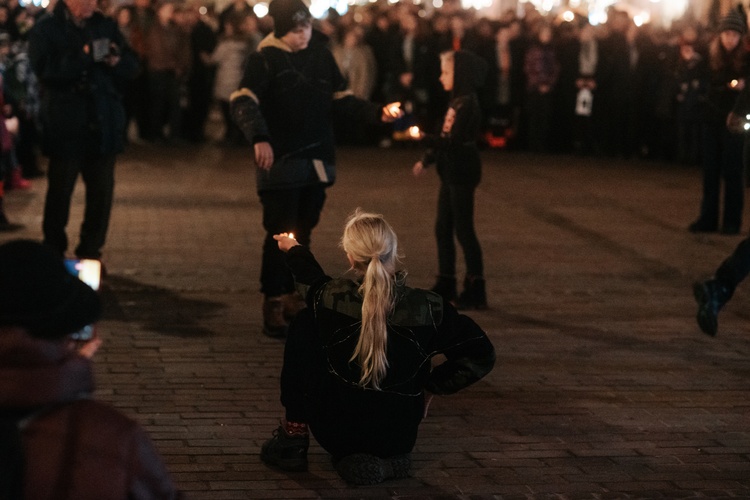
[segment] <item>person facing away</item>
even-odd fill
[[[83,499],[172,499],[180,497],[161,458],[144,430],[135,422],[110,406],[93,399],[94,382],[91,358],[101,343],[97,336],[86,342],[73,340],[72,335],[98,320],[102,307],[97,293],[68,271],[57,253],[40,243],[28,240],[14,240],[0,246],[0,500]]]
[[[305,471],[308,467],[307,454],[310,430],[318,442],[332,457],[337,471],[343,479],[354,484],[374,484],[390,478],[407,477],[411,464],[410,454],[415,444],[418,428],[427,408],[425,394],[452,394],[476,382],[490,372],[494,365],[495,351],[485,332],[473,321],[434,293],[405,286],[405,273],[396,270],[399,262],[397,235],[381,215],[363,212],[358,209],[347,219],[340,245],[346,254],[354,278],[332,278],[326,274],[310,251],[285,232],[274,236],[294,276],[297,288],[304,296],[308,307],[300,312],[290,327],[286,342],[281,377],[281,401],[285,409],[285,417],[271,439],[262,446],[261,457],[265,463],[289,471]],[[439,354],[446,356],[443,363],[431,369],[431,358]]]
[[[429,147],[421,159],[414,164],[413,171],[415,176],[421,175],[426,167],[436,163],[440,182],[435,230],[438,252],[438,279],[432,290],[448,301],[455,301],[459,309],[487,309],[487,303],[483,269],[482,251],[474,226],[474,194],[481,177],[481,160],[476,142],[479,135],[482,121],[477,89],[484,84],[487,68],[485,61],[471,52],[461,51],[441,53],[441,83],[451,97],[439,135],[424,137]],[[458,296],[456,282],[456,250],[454,237],[458,239],[464,254],[466,273],[463,292]]]
[[[138,69],[137,59],[118,28],[115,21],[96,10],[96,0],[61,0],[33,26],[29,36],[29,55],[32,68],[39,79],[41,90],[40,122],[42,131],[42,150],[49,157],[47,194],[45,201],[43,224],[44,242],[61,256],[65,254],[68,244],[66,233],[72,194],[80,172],[86,189],[86,207],[80,233],[80,242],[74,251],[78,257],[99,259],[106,238],[114,193],[114,169],[116,156],[124,147],[125,116],[121,91],[124,83],[135,76]]]
[[[230,98],[232,117],[254,149],[254,159],[257,166],[256,185],[263,209],[263,225],[266,232],[263,248],[260,279],[263,302],[264,334],[275,337],[284,337],[289,319],[299,308],[299,301],[294,292],[293,279],[272,235],[291,230],[302,244],[309,245],[313,228],[317,226],[326,196],[326,189],[335,182],[335,164],[333,116],[340,117],[354,124],[391,121],[402,114],[396,105],[382,107],[355,97],[350,92],[333,56],[318,32],[313,32],[310,12],[301,0],[272,0],[268,12],[274,21],[274,31],[261,42],[257,51],[249,56],[239,88]]]

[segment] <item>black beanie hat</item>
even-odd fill
[[[312,17],[308,8],[301,0],[273,0],[269,6],[269,15],[274,19],[274,35],[278,38],[282,37],[297,26],[309,21]]]
[[[97,293],[75,276],[68,272],[62,260],[52,250],[38,242],[27,240],[14,240],[0,246],[0,326],[19,326],[25,328],[34,337],[50,340],[58,340],[96,321],[101,316],[101,303]]]
[[[748,28],[746,19],[738,9],[742,7],[738,7],[737,9],[731,9],[724,18],[721,19],[719,26],[719,31],[725,31],[730,30],[735,31],[743,35],[746,33]]]

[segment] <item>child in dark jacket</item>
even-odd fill
[[[422,159],[413,166],[414,176],[421,175],[426,167],[436,164],[441,183],[439,192],[435,232],[437,241],[439,272],[437,281],[431,290],[443,296],[445,300],[454,301],[459,309],[486,309],[487,305],[483,268],[482,250],[474,227],[474,194],[481,177],[481,163],[477,142],[481,125],[481,114],[477,91],[484,83],[488,67],[483,60],[469,51],[461,51],[441,53],[441,71],[440,82],[451,97],[440,132],[437,136],[424,138],[429,146]],[[458,297],[456,285],[456,253],[454,234],[463,250],[466,268],[463,292]]]

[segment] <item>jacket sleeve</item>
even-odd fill
[[[286,261],[294,277],[295,285],[296,289],[303,297],[307,298],[310,291],[318,288],[332,279],[325,273],[308,248],[301,245],[290,248],[286,255]]]
[[[434,368],[424,389],[435,394],[452,394],[478,381],[490,372],[494,366],[495,360],[495,349],[483,330],[470,317],[458,313],[454,307],[445,302],[443,320],[438,329],[438,340],[437,351],[445,355],[446,361]]]
[[[260,110],[260,100],[263,96],[270,83],[269,69],[262,52],[254,52],[249,56],[240,84],[240,88],[230,96],[230,109],[232,118],[251,144],[270,140],[267,123]]]

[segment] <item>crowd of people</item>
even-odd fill
[[[406,104],[407,115],[394,125],[395,133],[414,125],[427,129],[437,126],[448,99],[438,82],[441,51],[468,49],[486,60],[489,70],[480,96],[484,117],[483,137],[488,145],[548,152],[571,152],[650,157],[696,163],[700,153],[690,134],[695,131],[694,95],[703,89],[692,87],[695,77],[705,79],[710,42],[716,34],[720,16],[707,23],[681,19],[668,29],[650,25],[636,26],[627,13],[612,9],[607,22],[593,27],[581,15],[568,23],[528,8],[522,16],[512,10],[493,20],[451,2],[428,13],[409,1],[386,6],[379,2],[353,7],[343,16],[331,9],[324,18],[314,20],[315,28],[327,37],[327,43],[355,96],[382,102],[399,101]],[[228,108],[229,94],[238,87],[244,62],[274,25],[270,16],[257,17],[248,1],[236,0],[220,9],[189,2],[135,0],[126,4],[100,2],[101,11],[114,18],[141,62],[141,71],[135,82],[123,88],[128,118],[136,124],[137,138],[147,141],[198,142],[205,140],[205,126],[211,107],[217,104],[224,113],[227,144],[243,141],[231,121]],[[0,62],[0,72],[12,72],[3,90],[13,114],[34,116],[35,82],[24,81],[27,102],[16,102],[20,96],[8,96],[9,87],[19,88],[15,67],[25,56],[27,32],[45,10],[9,0],[0,5],[0,33],[9,49]],[[388,142],[382,133],[360,134],[348,128],[339,131],[342,140]],[[37,168],[33,160],[18,162],[24,167]]]

